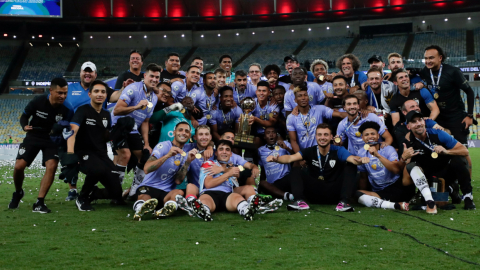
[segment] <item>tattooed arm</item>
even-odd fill
[[[177,173],[175,178],[175,182],[177,185],[182,183],[185,178],[186,175],[188,171],[189,165],[190,167],[190,162],[187,160]]]
[[[154,156],[153,155],[149,158],[145,164],[144,169],[145,173],[147,174],[156,170],[161,166],[162,166],[167,159],[178,154],[183,152],[184,151],[179,148],[174,146],[172,146],[169,152],[165,155],[158,159]]]

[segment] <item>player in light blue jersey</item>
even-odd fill
[[[408,201],[415,195],[415,186],[411,182],[406,185],[403,184],[402,176],[403,166],[399,161],[398,154],[392,146],[387,146],[380,149],[379,138],[380,125],[377,122],[367,121],[360,126],[359,131],[362,135],[362,139],[364,143],[364,147],[358,151],[357,155],[364,160],[363,164],[358,166],[358,170],[360,173],[360,180],[359,189],[356,193],[356,197],[358,202],[368,207],[374,207],[388,209],[394,209],[408,211],[409,207]],[[366,191],[367,181],[371,184],[372,191]]]
[[[190,130],[190,126],[186,123],[180,123],[175,127],[174,134],[174,142],[167,141],[157,144],[154,149],[144,168],[146,175],[143,181],[138,187],[136,191],[138,198],[133,207],[135,212],[134,219],[139,221],[143,215],[156,209],[157,205],[164,206],[159,210],[153,213],[155,217],[166,217],[171,215],[177,210],[176,195],[184,196],[184,190],[176,189],[176,185],[182,183],[189,166],[194,159],[199,150],[195,149],[190,149],[187,154],[185,145],[191,137]]]
[[[207,221],[212,221],[211,214],[215,211],[227,211],[232,212],[236,211],[243,216],[245,220],[252,220],[254,215],[260,206],[261,201],[259,197],[252,186],[244,186],[240,194],[233,191],[238,185],[237,179],[240,175],[240,171],[244,168],[236,166],[229,166],[228,163],[232,154],[232,145],[231,141],[221,140],[217,143],[217,159],[213,161],[208,161],[203,164],[201,169],[199,182],[200,182],[200,198],[194,202],[194,209],[196,216]],[[212,166],[223,167],[223,172],[213,175],[205,171]]]
[[[240,115],[242,114],[242,110],[238,106],[234,107],[233,94],[233,90],[230,86],[225,86],[219,89],[220,97],[220,103],[219,108],[211,113],[212,117],[208,121],[208,125],[212,128],[212,132],[213,140],[216,141],[220,140],[220,135],[223,131],[228,129],[237,131],[238,129]]]
[[[248,97],[255,98],[256,96],[256,86],[247,83],[247,75],[245,71],[241,70],[240,70],[235,73],[235,85],[233,88],[233,98],[235,103],[239,106],[241,105],[241,101],[245,98]]]
[[[256,96],[256,104],[255,108],[252,113],[254,121],[253,128],[254,126],[254,132],[251,134],[255,134],[254,142],[257,148],[264,144],[263,139],[266,127],[272,127],[276,125],[278,114],[279,116],[279,108],[277,104],[273,101],[269,100],[270,93],[269,86],[268,82],[264,81],[260,81],[257,85]]]
[[[294,112],[287,117],[287,128],[292,146],[294,151],[297,152],[306,148],[316,145],[315,129],[318,124],[325,123],[327,119],[332,119],[332,117],[344,118],[348,115],[344,112],[335,111],[323,105],[309,105],[309,95],[306,86],[301,86],[295,89],[295,97],[298,104],[298,115]]]
[[[145,175],[143,168],[146,157],[151,154],[152,150],[149,144],[149,139],[148,135],[149,129],[149,120],[153,113],[154,108],[158,100],[155,90],[160,78],[161,67],[155,64],[148,64],[144,76],[144,81],[130,84],[124,90],[112,113],[113,132],[120,127],[116,125],[120,118],[127,117],[132,117],[135,121],[133,129],[126,137],[122,144],[113,146],[118,155],[116,167],[119,174],[119,180],[122,184],[125,173],[125,170],[132,154],[136,156],[138,162],[130,190],[129,195],[134,197],[137,185],[142,182]]]
[[[337,130],[337,134],[334,139],[336,145],[342,145],[348,137],[348,149],[350,153],[356,155],[359,150],[363,148],[364,143],[361,137],[361,133],[358,130],[361,125],[362,124],[367,121],[372,121],[377,123],[381,126],[379,133],[383,139],[380,147],[383,148],[393,143],[393,139],[386,127],[376,114],[370,113],[364,118],[359,112],[359,100],[357,96],[353,95],[347,95],[343,101],[343,106],[349,117],[344,118],[339,124]]]
[[[302,87],[306,88],[308,93],[309,103],[312,106],[321,104],[325,97],[318,83],[310,82],[305,82],[305,77],[306,73],[304,69],[298,67],[293,69],[292,75],[292,80],[293,84],[290,88]],[[286,111],[287,116],[293,111],[296,106],[297,108],[296,95],[294,89],[287,90],[285,96],[284,107]]]

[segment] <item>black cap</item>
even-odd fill
[[[292,54],[293,55],[288,55],[284,57],[284,62],[288,62],[286,61],[290,60],[294,61],[298,63],[298,61],[296,57]]]
[[[411,122],[413,118],[417,117],[418,116],[423,118],[423,114],[417,111],[413,111],[415,110],[408,112],[406,116],[407,123]]]
[[[368,59],[368,63],[371,64],[373,61],[377,61],[384,62],[381,56],[379,55],[373,55]]]

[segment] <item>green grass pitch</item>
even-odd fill
[[[37,197],[42,168],[27,168],[24,189],[26,194],[19,208],[14,211],[7,209],[14,188],[12,176],[12,160],[0,166],[0,269],[103,269],[107,268],[154,269],[383,269],[470,269],[480,268],[480,213],[476,211],[465,211],[462,204],[452,211],[440,210],[437,216],[429,216],[423,211],[410,211],[408,216],[391,210],[373,209],[355,205],[354,213],[339,213],[334,211],[334,205],[311,205],[311,210],[300,212],[287,211],[285,205],[277,212],[255,216],[253,222],[246,222],[236,213],[215,213],[213,222],[208,223],[179,211],[171,218],[160,220],[144,219],[139,222],[132,221],[133,211],[131,205],[113,208],[107,200],[95,204],[95,212],[79,212],[73,202],[64,202],[69,187],[57,178],[46,199],[46,203],[51,210],[51,214],[32,213],[32,205]],[[480,207],[480,149],[471,149],[473,164],[473,181],[475,201]],[[384,226],[391,231],[365,224]],[[126,183],[131,183],[132,173],[128,177]],[[464,231],[471,234],[454,231],[447,228]],[[470,264],[462,260],[473,262],[478,265]]]

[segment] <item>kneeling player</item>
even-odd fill
[[[101,81],[94,81],[89,88],[89,96],[91,99],[91,103],[80,106],[76,111],[71,122],[71,126],[73,134],[67,139],[67,153],[62,159],[62,172],[59,179],[67,178],[65,179],[71,182],[78,177],[79,170],[86,175],[85,181],[79,196],[77,197],[76,202],[77,208],[81,211],[91,211],[95,209],[90,205],[90,201],[96,199],[105,199],[109,198],[115,200],[119,205],[124,203],[121,194],[122,192],[115,166],[108,156],[107,143],[109,140],[109,130],[111,127],[111,120],[110,113],[102,107],[107,95],[107,91],[108,85]],[[100,190],[95,186],[99,181],[105,188],[105,190]]]
[[[356,192],[358,202],[368,207],[373,207],[408,211],[409,204],[405,202],[410,200],[415,195],[415,186],[410,183],[406,186],[403,185],[401,174],[404,165],[399,163],[397,153],[393,147],[389,145],[380,149],[379,136],[380,126],[377,122],[367,121],[362,124],[358,131],[362,134],[362,138],[365,143],[365,147],[358,150],[358,154],[362,159],[364,164],[357,167],[360,173],[360,182],[365,184],[368,180],[372,187],[372,192],[367,191],[362,189]]]
[[[197,149],[192,149],[187,153],[183,150],[191,135],[190,125],[185,122],[181,122],[176,125],[174,132],[174,139],[172,142],[168,141],[162,142],[156,145],[151,156],[146,163],[144,168],[146,175],[145,179],[139,186],[136,192],[138,198],[133,207],[135,212],[134,217],[135,220],[140,220],[143,215],[156,209],[158,203],[165,206],[153,214],[157,217],[166,217],[171,215],[177,210],[176,195],[184,196],[184,192],[179,189],[175,189],[176,185],[182,183],[187,169],[197,153]],[[185,172],[179,172],[181,168],[184,168]]]
[[[19,204],[25,193],[22,188],[24,177],[24,170],[33,162],[39,151],[42,151],[43,160],[42,165],[46,167],[45,173],[41,181],[37,202],[33,204],[33,212],[46,213],[52,212],[44,203],[44,199],[54,179],[58,163],[58,146],[50,139],[49,135],[50,131],[55,123],[61,120],[66,120],[70,110],[64,104],[68,90],[68,83],[62,78],[54,78],[51,83],[49,95],[41,95],[36,97],[26,106],[20,119],[20,123],[23,130],[27,132],[26,136],[22,144],[20,145],[14,168],[13,177],[16,191],[13,194],[12,199],[8,206],[9,210],[18,208]],[[31,116],[30,124],[28,121]]]
[[[237,210],[239,214],[243,216],[245,220],[252,220],[254,215],[260,206],[260,198],[256,193],[252,186],[244,186],[242,190],[241,194],[233,192],[234,188],[238,186],[237,178],[240,176],[240,171],[243,167],[233,167],[227,168],[227,164],[232,154],[232,144],[230,141],[220,140],[217,145],[217,160],[205,162],[202,166],[200,177],[200,198],[194,202],[194,208],[195,214],[206,221],[211,221],[211,213],[215,211],[225,211],[233,212]],[[224,171],[213,176],[206,173],[205,170],[213,166],[223,167]]]

